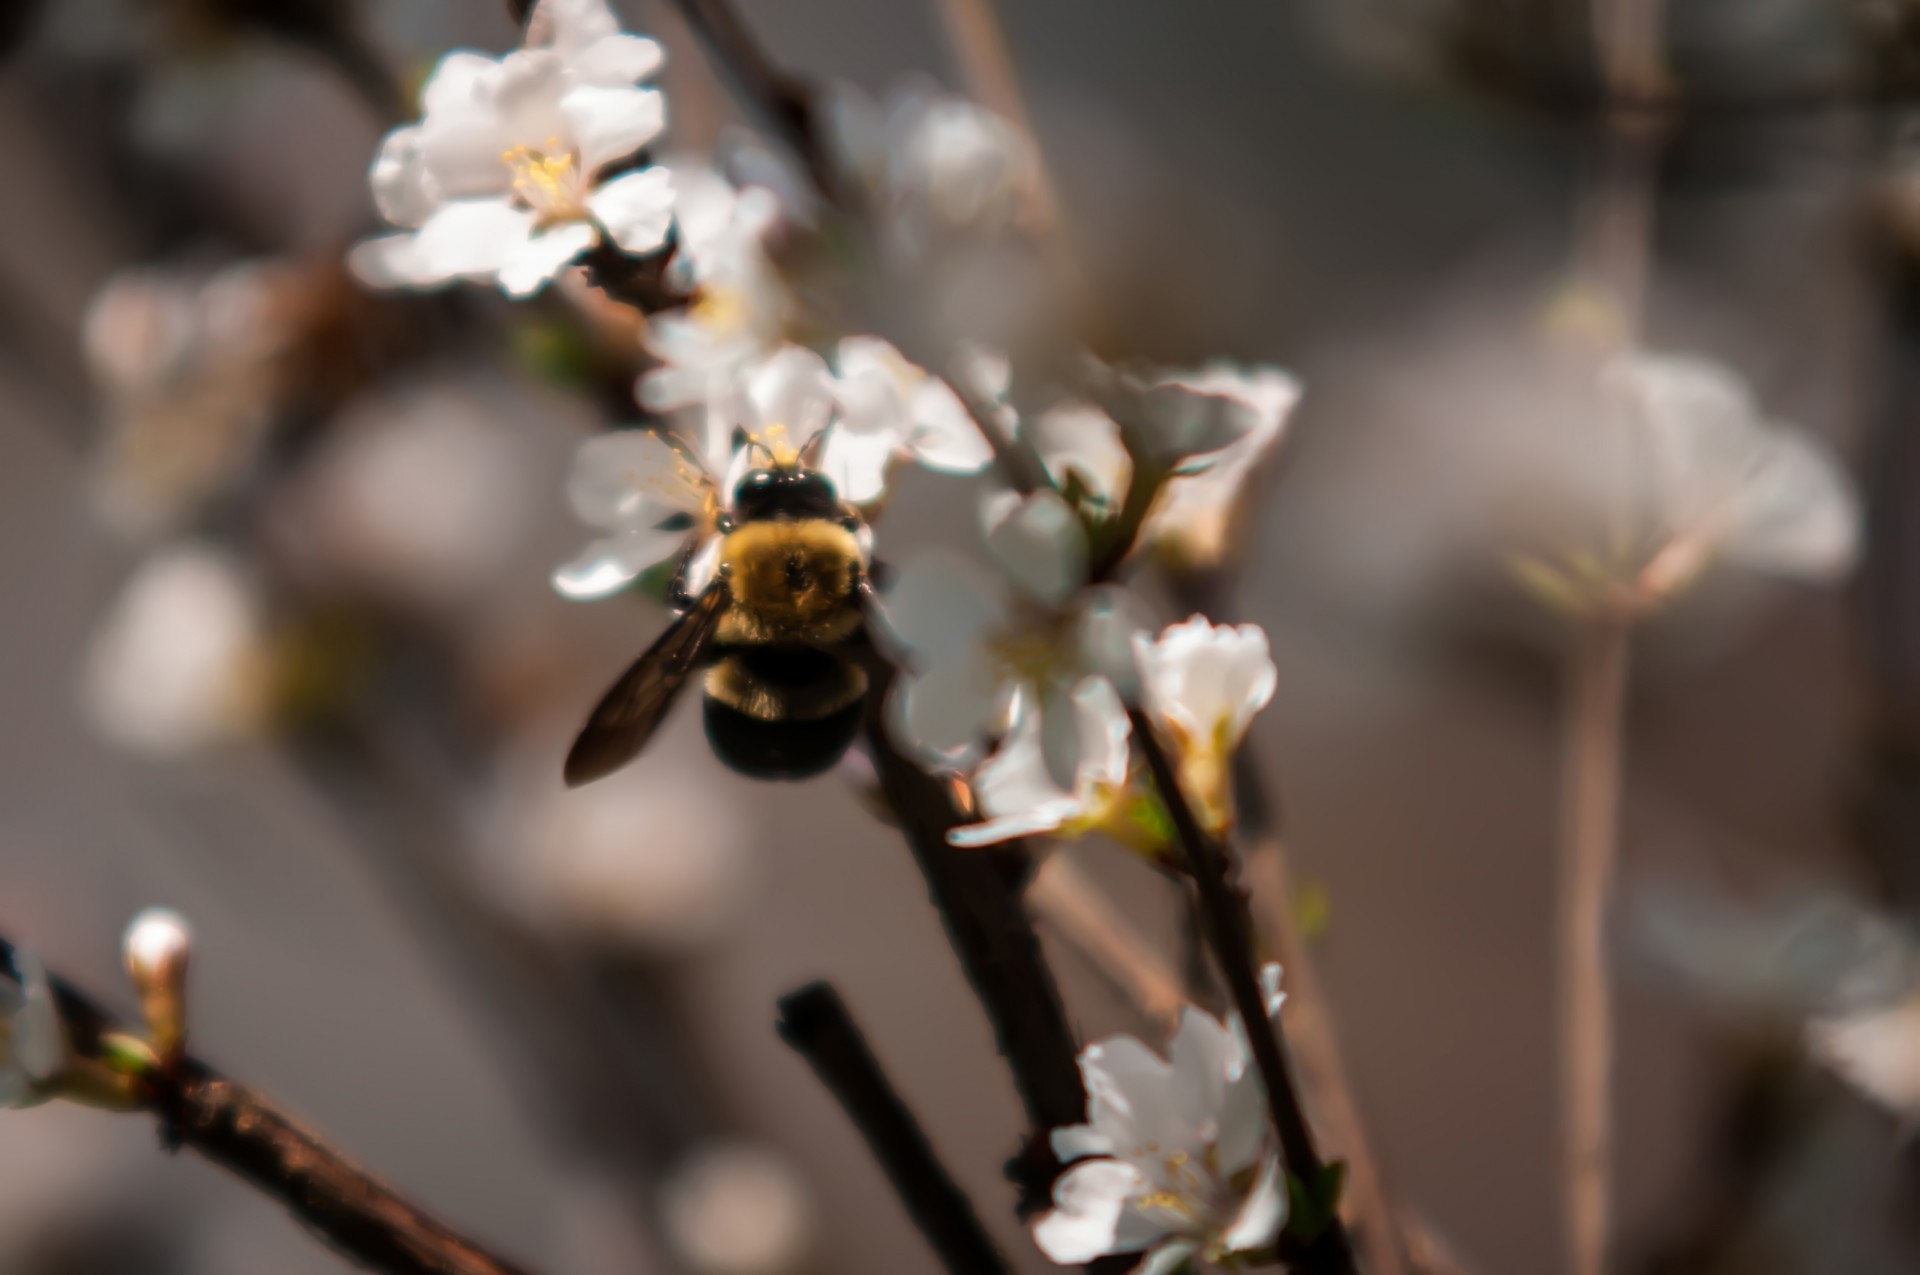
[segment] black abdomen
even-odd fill
[[[836,654],[804,645],[736,648],[721,658],[707,676],[704,716],[708,738],[717,757],[739,773],[762,779],[801,779],[821,773],[836,764],[857,734],[863,712],[866,678],[859,666]]]

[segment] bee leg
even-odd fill
[[[876,559],[864,568],[864,578],[876,589],[884,591],[890,587],[896,575],[896,571],[890,563]]]
[[[695,535],[689,537],[678,557],[673,574],[669,579],[665,592],[665,600],[668,606],[678,612],[684,612],[691,609],[697,599],[686,589],[687,576],[693,559],[696,555],[701,543],[701,538]]]

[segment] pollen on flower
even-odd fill
[[[748,432],[747,439],[749,444],[761,448],[767,455],[772,466],[779,467],[791,467],[799,461],[799,451],[792,443],[789,431],[785,423],[776,421],[767,425],[757,432]]]
[[[701,287],[687,310],[690,317],[701,327],[713,333],[734,333],[744,329],[753,312],[746,294],[741,288],[709,284]]]
[[[514,195],[536,213],[543,224],[585,219],[588,215],[584,199],[584,184],[575,153],[563,148],[559,138],[549,138],[546,151],[520,144],[502,152],[501,157],[512,173],[511,183]]]

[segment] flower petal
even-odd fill
[[[629,85],[653,75],[665,63],[664,51],[659,43],[647,37],[624,33],[619,33],[593,41],[577,53],[568,56],[569,70],[580,82],[611,85]]]
[[[972,563],[945,553],[929,553],[908,561],[900,569],[898,579],[885,596],[880,607],[883,631],[892,646],[905,651],[911,664],[923,670],[979,644],[990,630],[1005,620],[1005,607],[991,581]]]
[[[1135,1270],[1132,1275],[1174,1275],[1186,1262],[1200,1251],[1200,1243],[1187,1239],[1175,1238],[1155,1247]]]
[[[1032,1230],[1036,1244],[1050,1259],[1059,1264],[1080,1264],[1109,1253],[1140,1250],[1151,1241],[1145,1238],[1121,1248],[1130,1238],[1118,1234],[1129,1197],[1144,1185],[1138,1170],[1124,1162],[1107,1159],[1087,1160],[1068,1170],[1053,1186],[1054,1208],[1036,1221]]]
[[[956,829],[952,844],[987,844],[986,835],[994,842],[1056,829],[1083,811],[1080,803],[1051,779],[1042,753],[1042,716],[1030,708],[1030,696],[1017,696],[1013,728],[996,753],[980,766],[972,781],[975,798],[994,831],[990,835],[980,830],[990,825]],[[1006,831],[1011,827],[1023,828],[1020,832]],[[956,838],[964,832],[965,841]]]
[[[714,492],[711,480],[679,448],[652,430],[622,430],[593,436],[577,446],[566,489],[574,512],[584,523],[612,530],[635,526],[652,527],[674,511],[698,515],[704,512]]]
[[[1821,441],[1800,432],[1777,427],[1740,503],[1740,513],[1725,548],[1729,558],[1747,567],[1816,580],[1833,578],[1849,570],[1855,558],[1860,536],[1861,512],[1853,486],[1838,459]]]
[[[1277,1240],[1286,1223],[1290,1210],[1284,1175],[1278,1156],[1266,1160],[1237,1217],[1221,1236],[1221,1243],[1230,1252],[1243,1252],[1265,1248]]]
[[[592,247],[598,235],[589,224],[575,221],[561,224],[534,235],[511,250],[499,268],[498,277],[502,287],[510,296],[523,297],[535,293],[563,269]]]
[[[654,89],[587,84],[571,89],[559,100],[559,108],[570,125],[583,175],[590,176],[607,163],[630,156],[654,140],[665,128],[666,106],[664,94]]]
[[[1025,592],[1044,603],[1058,606],[1085,582],[1088,568],[1088,549],[1084,530],[1074,510],[1056,490],[1042,489],[1023,497],[1008,491],[989,492],[982,501],[981,510],[988,550],[1002,570]]]
[[[421,149],[421,129],[419,125],[410,125],[390,131],[383,140],[370,170],[370,182],[375,203],[382,216],[395,225],[416,228],[424,224],[438,203],[429,189],[426,168]]]
[[[592,542],[579,555],[554,571],[550,581],[556,592],[571,600],[595,600],[609,596],[623,589],[649,568],[674,556],[685,544],[687,532],[635,528]]]
[[[1064,1164],[1091,1156],[1111,1155],[1113,1151],[1110,1139],[1087,1124],[1054,1128],[1049,1134],[1049,1143],[1056,1157]]]
[[[948,844],[958,848],[977,848],[1017,839],[1045,835],[1056,832],[1084,812],[1084,806],[1075,798],[1062,796],[1019,813],[953,828],[948,834]]]
[[[1003,709],[1004,696],[995,685],[990,671],[971,652],[963,651],[932,665],[924,672],[897,681],[889,707],[891,728],[897,741],[930,765],[963,765],[979,756],[983,742]]]
[[[910,451],[919,463],[938,472],[965,474],[981,472],[992,462],[993,455],[991,447],[954,390],[943,381],[930,377],[913,395],[911,407],[912,428],[909,439]]]
[[[415,234],[414,254],[423,279],[441,280],[462,277],[485,277],[494,275],[516,253],[524,248],[532,237],[535,224],[534,213],[512,206],[504,200],[472,199],[444,203]]]
[[[1131,478],[1133,463],[1114,420],[1093,406],[1073,402],[1049,410],[1021,424],[1055,482],[1063,486],[1075,477],[1099,506],[1111,508],[1120,501]]]
[[[748,430],[779,453],[783,447],[797,451],[826,425],[833,409],[832,378],[825,361],[816,353],[801,346],[787,345],[765,360],[748,379],[746,390],[755,418]]]
[[[1211,1142],[1223,1106],[1230,1065],[1236,1050],[1230,1033],[1221,1022],[1191,1004],[1183,1009],[1180,1024],[1169,1048],[1173,1076],[1171,1099],[1182,1121],[1208,1134]]]
[[[673,218],[673,186],[669,171],[659,167],[650,167],[620,176],[595,190],[587,197],[589,209],[619,247],[628,253],[643,254],[655,251],[665,243]]]
[[[1117,788],[1125,784],[1128,779],[1131,725],[1124,706],[1111,683],[1104,678],[1090,677],[1081,681],[1074,691],[1072,699],[1080,745],[1076,774],[1076,790],[1083,799],[1096,787]]]

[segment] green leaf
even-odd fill
[[[143,1040],[124,1033],[112,1032],[102,1035],[99,1041],[99,1059],[112,1071],[125,1075],[138,1076],[158,1066],[158,1060],[150,1046]]]
[[[1286,1232],[1303,1244],[1311,1244],[1338,1215],[1338,1207],[1347,1176],[1347,1162],[1338,1160],[1325,1165],[1310,1183],[1289,1172],[1286,1178],[1290,1209]]]

